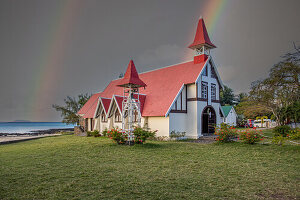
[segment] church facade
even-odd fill
[[[218,73],[217,68],[210,54],[210,50],[217,47],[210,41],[203,19],[199,19],[196,33],[194,41],[189,47],[195,51],[194,60],[138,74],[133,61],[131,60],[125,74],[128,78],[137,77],[147,85],[138,92],[132,96],[139,101],[140,110],[134,114],[133,121],[140,124],[143,127],[153,130],[157,130],[157,136],[164,136],[169,137],[171,131],[180,132],[185,132],[186,138],[198,138],[204,135],[213,134],[215,125],[218,125],[223,122],[224,114],[220,104],[220,92],[223,88],[223,84]],[[87,131],[98,130],[101,132],[106,129],[117,127],[122,128],[122,104],[124,97],[123,89],[118,86],[122,79],[118,79],[110,82],[103,92],[93,94],[91,97],[78,113],[80,117],[80,125],[82,129]]]

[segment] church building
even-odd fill
[[[139,111],[135,111],[133,117],[133,121],[148,129],[157,130],[157,136],[164,136],[169,137],[171,131],[180,132],[185,132],[185,137],[190,138],[198,138],[204,135],[214,134],[214,126],[222,123],[224,114],[220,104],[220,92],[223,88],[223,84],[218,73],[216,66],[210,53],[216,46],[211,42],[205,26],[204,20],[201,18],[198,23],[196,34],[194,40],[189,48],[195,51],[195,55],[192,61],[177,64],[138,74],[133,61],[129,62],[124,78],[112,80],[103,91],[92,95],[91,97],[78,113],[82,130],[88,131],[97,130],[101,132],[106,129],[117,127],[122,128],[122,113],[122,104],[124,97],[123,89],[119,87],[125,80],[137,82],[141,87],[138,93],[134,93],[133,96],[139,103],[140,107]]]

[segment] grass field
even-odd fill
[[[114,144],[107,138],[80,137],[66,135],[0,146],[0,199],[225,199],[300,199],[300,147],[288,145],[284,146],[266,145],[246,145],[239,143],[234,143],[221,145],[211,144],[202,144],[183,142],[159,142],[149,141],[146,145],[126,146],[119,146]]]

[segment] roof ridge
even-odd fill
[[[158,70],[164,69],[170,67],[176,66],[182,64],[190,62],[193,62],[193,60],[187,60],[189,61],[185,61],[178,63],[169,65],[155,69],[150,70],[138,73],[141,74],[142,74]],[[123,79],[121,78],[117,78],[112,80],[110,81],[115,81]]]
[[[175,64],[170,65],[166,66],[151,70],[139,73],[142,74],[154,71],[163,69],[175,66],[186,63],[194,61],[192,60],[188,60],[190,61],[186,61]]]

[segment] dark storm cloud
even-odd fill
[[[62,77],[58,78],[59,87],[53,88],[55,92],[49,97],[54,103],[61,104],[66,95],[76,96],[81,93],[93,93],[103,90],[111,79],[117,78],[120,73],[124,72],[130,59],[134,59],[139,72],[146,71],[184,61],[191,53],[187,47],[192,38],[188,37],[195,28],[198,19],[201,14],[201,10],[208,1],[166,1],[96,1],[86,0],[80,2],[80,7],[73,15],[76,20],[73,22],[64,51],[64,55],[59,67]],[[276,63],[284,53],[292,49],[292,41],[299,42],[300,28],[298,21],[300,17],[298,10],[300,6],[300,1],[285,0],[277,1],[227,1],[215,27],[210,35],[213,42],[217,47],[212,53],[223,81],[237,92],[248,91],[251,82],[267,75],[268,71],[272,65]],[[45,105],[41,102],[33,105],[34,98],[33,93],[39,82],[35,80],[42,64],[43,56],[47,56],[47,42],[55,30],[53,21],[59,17],[59,11],[65,2],[60,0],[54,1],[35,1],[31,0],[23,1],[1,0],[0,5],[0,65],[1,69],[0,80],[0,111],[0,121],[23,119],[38,121],[60,121],[59,114],[54,111],[49,104]],[[44,114],[39,118],[33,118],[31,114],[33,110]]]

